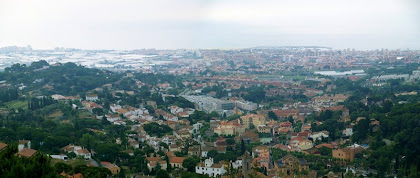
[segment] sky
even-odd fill
[[[31,45],[35,49],[51,49],[55,47],[62,47],[88,49],[117,49],[124,50],[148,48],[166,49],[189,48],[243,48],[259,46],[324,46],[339,49],[348,48],[363,49],[420,49],[420,1],[416,0],[146,0],[13,0],[0,0],[0,47],[13,45],[22,46]]]

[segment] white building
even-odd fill
[[[31,148],[31,141],[27,140],[19,140],[18,151],[20,151],[24,148]]]
[[[172,106],[168,108],[172,114],[177,115],[179,113],[183,112],[183,108],[181,108],[177,106]]]
[[[204,163],[199,163],[196,167],[196,173],[198,174],[202,174],[207,175],[212,177],[216,177],[217,176],[226,174],[226,171],[223,165],[221,164],[214,164],[213,159],[214,158],[209,158],[205,160]]]
[[[314,140],[312,141],[321,140],[322,140],[323,136],[324,138],[328,138],[329,136],[329,135],[328,131],[322,131],[313,133],[312,134],[310,137]]]
[[[344,130],[343,131],[343,135],[347,136],[348,137],[352,135],[353,133],[353,128],[352,127],[348,127]]]
[[[86,95],[86,100],[89,101],[95,101],[99,100],[98,95],[94,94],[89,94],[91,95]]]
[[[111,122],[115,122],[121,120],[121,116],[120,115],[110,114],[106,114],[105,116],[108,121]]]
[[[197,133],[201,128],[202,126],[203,128],[203,124],[199,122],[194,124],[193,125],[193,131],[194,129]]]
[[[68,159],[67,155],[61,154],[59,155],[49,155],[50,157],[54,159],[58,159],[62,160],[67,161]]]
[[[73,152],[78,156],[82,157],[86,159],[90,159],[91,157],[91,153],[86,149],[81,149]]]
[[[237,101],[235,102],[237,107],[240,109],[249,111],[253,111],[257,109],[258,108],[258,104],[252,102],[244,101]]]
[[[112,104],[111,106],[110,104],[110,107],[111,111],[115,113],[116,112],[118,112],[116,110],[123,108],[119,105]]]
[[[242,159],[239,159],[234,162],[231,162],[232,168],[237,169],[242,168]]]

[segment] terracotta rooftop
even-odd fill
[[[170,159],[170,163],[178,163],[182,164],[185,158],[186,157],[171,157]]]
[[[18,155],[21,156],[28,158],[32,157],[36,152],[37,151],[29,148],[24,148],[18,152]]]
[[[3,150],[7,145],[7,144],[0,142],[0,150]]]

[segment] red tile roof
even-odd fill
[[[0,142],[0,151],[4,149],[7,145],[7,144]]]
[[[24,148],[18,152],[18,155],[21,156],[28,158],[32,157],[36,152],[37,151],[29,148]]]

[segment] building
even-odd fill
[[[273,111],[278,118],[282,119],[290,117],[293,117],[294,119],[298,117],[299,113],[299,110],[273,110]]]
[[[117,121],[121,120],[121,116],[117,114],[106,114],[105,116],[108,121],[112,123],[116,121]]]
[[[110,170],[110,171],[113,175],[118,174],[121,170],[122,169],[118,166],[109,162],[105,162],[103,161],[99,163],[101,164],[101,166],[106,168]]]
[[[351,125],[349,126],[347,126],[345,130],[344,129],[342,134],[344,135],[342,136],[349,137],[352,135],[353,135],[353,129]]]
[[[308,140],[302,140],[304,141],[300,141],[298,144],[298,148],[301,150],[307,150],[312,148],[313,146],[312,141]]]
[[[139,145],[140,146],[138,141],[132,140],[130,140],[129,142],[128,140],[129,146],[135,147],[133,148],[139,149]]]
[[[175,157],[170,157],[170,158],[169,162],[172,168],[183,168],[182,164],[185,159],[185,157],[179,157],[173,156]]]
[[[266,120],[265,116],[264,116],[260,114],[247,114],[249,115],[242,116],[240,117],[241,121],[241,124],[245,126],[246,128],[250,128],[251,124],[255,126],[265,125],[266,124]]]
[[[199,163],[196,167],[196,171],[194,171],[198,174],[209,175],[207,176],[214,177],[221,176],[227,173],[223,165],[221,164],[216,164],[213,162],[213,158],[209,158],[205,160],[204,163]]]
[[[88,94],[90,95],[86,95],[86,100],[89,101],[94,101],[92,102],[99,100],[98,95],[96,94]]]
[[[266,133],[270,134],[271,132],[271,127],[263,125],[258,125],[257,127],[257,131],[260,133]]]
[[[320,140],[322,140],[322,138],[328,138],[329,136],[329,132],[327,131],[318,131],[320,132],[311,133],[313,134],[309,137],[313,139],[313,141]]]
[[[218,114],[223,115],[224,111],[227,110],[233,110],[235,106],[235,104],[234,102],[226,101],[218,99],[212,97],[202,96],[182,96],[186,99],[191,102],[195,103],[197,109],[203,110],[204,112],[209,113],[216,111]]]
[[[7,146],[7,144],[0,142],[0,151],[4,150]]]
[[[18,150],[20,151],[21,150],[24,148],[31,148],[31,141],[27,140],[19,140]]]
[[[67,178],[83,178],[84,177],[82,173],[78,173],[73,175],[69,175],[64,172],[60,173],[62,174],[58,174],[60,175]]]
[[[309,165],[306,160],[302,158],[298,158],[294,156],[291,155],[287,155],[275,162],[274,167],[277,171],[281,178],[282,177],[294,177],[295,174],[304,171],[309,171]]]
[[[67,161],[68,159],[67,155],[63,154],[58,154],[60,155],[49,155],[50,157],[54,159],[58,159],[62,160]]]
[[[73,152],[78,156],[82,157],[86,159],[91,159],[91,153],[86,149],[81,149]]]
[[[339,149],[332,150],[332,156],[335,158],[346,160],[354,161],[355,154],[362,152],[364,149],[361,147],[355,147],[357,148],[349,147],[345,147],[347,148]]]
[[[241,129],[237,130],[238,129],[236,128],[241,126],[238,122],[234,120],[235,121],[228,121],[230,122],[224,121],[220,122],[213,131],[219,135],[234,135],[238,133],[238,132],[238,131],[242,131]],[[239,132],[239,133],[243,133],[241,132]]]
[[[167,163],[166,161],[161,159],[158,157],[146,157],[147,163],[148,161],[147,165],[148,169],[152,171],[153,170],[155,169],[158,164],[161,168],[161,169],[166,170],[167,168]]]
[[[194,146],[190,146],[188,149],[188,155],[193,156],[195,156],[200,157],[201,153],[201,150],[199,145],[192,145]]]
[[[253,111],[257,109],[258,109],[258,104],[256,103],[245,101],[235,101],[236,106],[240,109],[249,111]]]
[[[24,148],[20,150],[19,151],[17,154],[19,157],[24,157],[29,158],[33,156],[37,151],[29,148]]]

